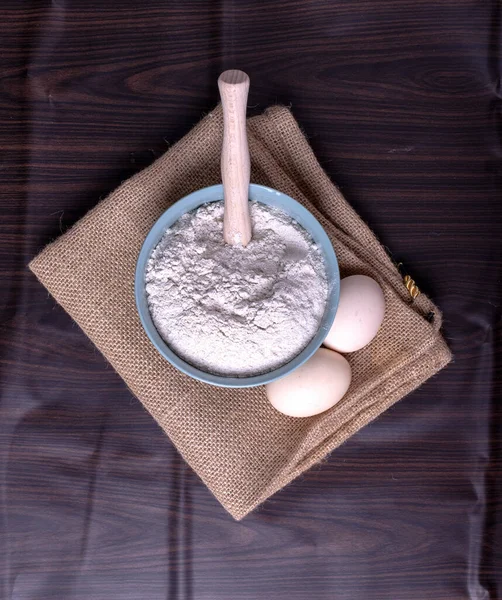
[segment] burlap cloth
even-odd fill
[[[241,519],[263,501],[322,458],[382,412],[445,366],[452,357],[440,333],[441,314],[428,298],[421,294],[413,304],[401,276],[381,245],[322,170],[290,112],[285,107],[273,107],[247,121],[252,165],[252,181],[273,187],[300,201],[318,218],[332,240],[343,276],[358,273],[374,276],[384,289],[387,309],[384,324],[372,344],[360,351],[346,356],[354,372],[351,387],[340,403],[324,414],[304,419],[289,418],[275,411],[267,401],[263,387],[248,389],[225,389],[205,385],[178,372],[156,352],[143,330],[135,308],[134,291],[135,264],[142,244],[153,223],[172,203],[197,189],[220,182],[220,151],[222,139],[222,118],[219,106],[156,162],[127,181],[52,244],[46,247],[30,264],[30,269],[101,351],[219,501],[235,519]],[[433,311],[433,324],[424,318]]]

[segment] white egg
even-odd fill
[[[291,373],[266,385],[267,396],[272,405],[283,414],[294,417],[309,417],[323,412],[334,406],[347,393],[351,380],[351,367],[344,357],[333,351],[321,348],[307,361]]]
[[[339,304],[333,325],[324,341],[324,345],[339,352],[354,352],[364,347],[371,342],[376,335],[383,321],[385,313],[385,299],[382,289],[376,281],[369,277],[362,275],[352,275],[341,280]]]

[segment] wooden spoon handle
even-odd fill
[[[223,109],[224,129],[221,159],[221,170],[224,192],[224,225],[223,230],[225,242],[229,244],[241,244],[245,247],[251,239],[252,234],[248,199],[250,178],[250,161],[246,130],[246,109],[250,81],[247,74],[239,70],[227,70],[221,74],[218,80],[218,85]]]

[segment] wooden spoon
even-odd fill
[[[232,245],[241,244],[246,247],[252,236],[248,197],[250,178],[250,161],[246,130],[246,116],[247,100],[250,82],[248,75],[241,70],[227,70],[221,74],[218,80],[218,85],[223,109],[224,129],[221,159],[221,170],[224,192],[224,221],[223,230],[225,242]]]

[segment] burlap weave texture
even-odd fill
[[[219,158],[222,138],[222,118],[219,106],[156,162],[127,181],[93,209],[70,230],[44,249],[30,264],[31,269],[56,300],[82,328],[172,440],[179,451],[232,516],[238,520],[346,440],[350,436],[451,361],[451,355],[440,333],[441,313],[423,293],[413,303],[399,273],[382,246],[322,170],[290,112],[285,107],[272,107],[247,122],[252,166],[252,181],[273,187],[297,199],[317,217],[332,240],[343,276],[359,273],[373,276],[385,290],[386,320],[374,341],[363,350],[346,356],[352,366],[353,380],[348,393],[337,406],[323,414],[302,420],[282,416],[269,405],[262,387],[240,390],[211,387],[179,373],[157,353],[141,327],[134,300],[134,270],[141,246],[154,221],[175,201],[197,189],[220,182]],[[432,311],[436,315],[432,324],[425,317]]]

